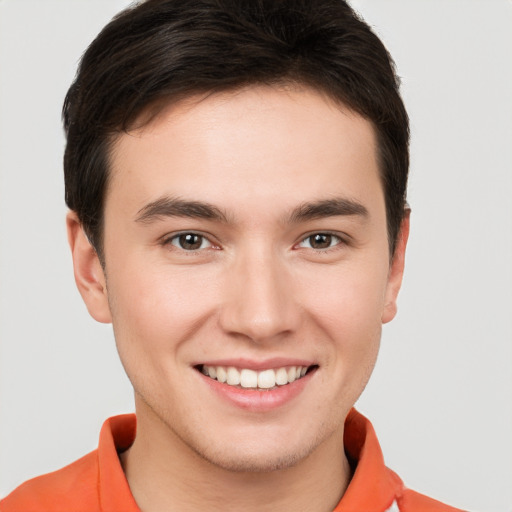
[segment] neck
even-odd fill
[[[243,510],[247,512],[276,511],[288,511],[329,512],[334,509],[347,488],[350,478],[350,468],[343,449],[343,432],[336,432],[324,441],[308,456],[290,468],[264,472],[241,472],[226,470],[202,458],[180,439],[162,422],[146,421],[145,415],[138,415],[136,439],[130,449],[121,454],[121,462],[133,495],[142,512],[156,512],[174,510],[228,512]]]

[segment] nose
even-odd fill
[[[293,279],[285,264],[269,251],[269,254],[250,254],[240,255],[235,261],[227,273],[220,319],[221,326],[224,331],[232,335],[242,336],[257,343],[262,343],[288,336],[297,330],[301,320],[300,307],[294,295]]]

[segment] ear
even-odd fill
[[[395,251],[392,259],[388,277],[388,281],[386,290],[385,303],[382,318],[382,323],[390,322],[396,315],[397,311],[397,299],[401,286],[403,276],[405,261],[405,254],[409,233],[411,209],[407,209],[405,213],[397,240]]]
[[[96,251],[90,243],[83,230],[80,222],[75,212],[69,211],[66,218],[68,241],[71,249],[74,269],[75,282],[82,297],[91,316],[96,320],[103,323],[108,323],[112,322],[108,299],[105,275]]]

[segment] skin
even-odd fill
[[[396,315],[396,299],[401,283],[409,221],[406,215],[393,260],[389,258],[384,197],[377,164],[375,135],[371,123],[310,89],[251,87],[240,91],[194,98],[169,106],[146,127],[119,136],[111,156],[112,176],[106,198],[104,225],[104,269],[83,233],[75,214],[70,211],[67,221],[77,284],[91,315],[100,322],[112,322],[120,357],[134,388],[138,426],[135,444],[120,457],[133,493],[142,510],[285,510],[329,511],[335,507],[349,483],[350,469],[343,450],[344,419],[370,378],[378,352],[382,325]],[[317,366],[298,395],[281,406],[264,412],[240,408],[212,391],[194,366],[202,362],[236,358],[259,362],[274,358],[300,358]],[[140,219],[147,206],[164,197],[208,203],[223,212],[225,220],[163,215]],[[292,212],[305,203],[337,198],[361,205],[366,213],[289,219]],[[176,235],[183,232],[201,234],[199,250],[185,250]],[[316,246],[310,236],[318,232],[332,235],[322,247]]]

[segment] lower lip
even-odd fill
[[[264,412],[274,410],[290,402],[300,394],[311,379],[313,372],[308,373],[303,377],[291,383],[266,391],[261,391],[250,388],[240,388],[221,383],[198,372],[198,374],[212,390],[225,400],[238,407],[245,410],[255,412]]]

